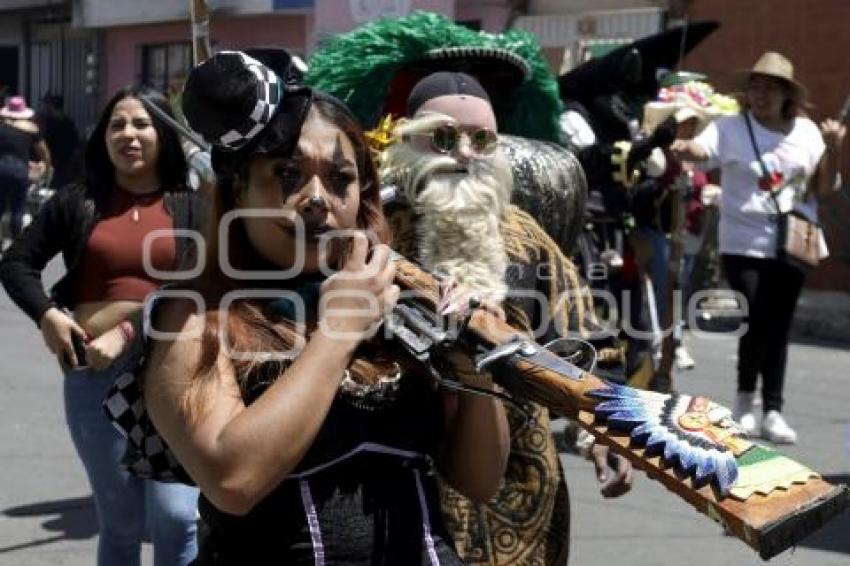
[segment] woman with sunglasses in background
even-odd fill
[[[141,479],[130,474],[121,464],[128,444],[108,420],[101,406],[108,389],[134,360],[138,344],[133,340],[138,330],[134,325],[146,296],[161,284],[149,266],[163,272],[175,268],[191,250],[170,233],[173,228],[190,228],[195,219],[193,199],[185,186],[186,164],[178,137],[156,114],[149,113],[145,105],[154,105],[171,116],[169,102],[158,92],[144,88],[130,88],[119,91],[106,105],[86,147],[86,181],[59,192],[45,204],[33,222],[2,258],[0,277],[11,298],[39,326],[46,345],[56,357],[65,377],[63,382],[66,418],[74,445],[84,465],[93,491],[99,529],[97,560],[98,566],[138,566],[142,541],[148,533],[153,543],[155,564],[165,566],[188,564],[196,555],[197,489],[188,486]],[[61,252],[67,271],[48,296],[42,287],[41,274],[47,263]],[[145,265],[143,248],[147,237],[158,229],[161,234],[148,242],[150,266]]]

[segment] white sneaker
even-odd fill
[[[676,364],[678,369],[683,370],[691,369],[695,366],[695,362],[686,349],[682,344],[675,349],[675,358]]]
[[[797,440],[797,434],[787,423],[780,412],[773,410],[769,410],[765,415],[762,425],[762,437],[765,439],[777,444],[794,444]]]
[[[755,413],[753,409],[755,393],[738,392],[732,417],[739,425],[743,433],[750,437],[756,436],[758,425]]]

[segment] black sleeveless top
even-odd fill
[[[199,507],[203,523],[199,530],[200,548],[196,565],[237,564],[241,565],[284,564],[461,564],[442,520],[432,460],[444,430],[444,417],[440,397],[427,380],[419,376],[404,374],[392,401],[380,406],[365,406],[340,393],[334,401],[324,423],[306,456],[289,477],[245,516],[234,516],[220,511],[201,495]],[[244,393],[246,404],[255,400],[270,384],[266,383]],[[271,363],[266,367],[267,375],[281,373],[279,364]]]

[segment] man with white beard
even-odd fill
[[[407,108],[410,119],[396,131],[401,140],[389,148],[383,158],[382,177],[386,182],[395,184],[403,202],[387,211],[397,251],[415,257],[427,268],[442,272],[480,294],[482,299],[502,303],[509,321],[515,327],[536,332],[540,342],[579,328],[587,307],[574,266],[532,218],[510,203],[513,178],[508,160],[498,149],[497,123],[487,93],[472,76],[455,72],[436,72],[421,80],[410,93]],[[528,420],[516,409],[507,405],[511,434],[511,453],[504,485],[497,496],[486,505],[475,505],[445,485],[442,491],[443,510],[463,561],[472,564],[566,564],[569,546],[569,500],[546,409],[529,403],[526,408],[533,417]],[[604,446],[589,447],[604,497],[615,497],[629,491],[632,469],[624,459],[610,456]]]
[[[500,230],[500,221],[510,204],[511,172],[507,160],[495,150],[495,121],[491,114],[470,117],[481,123],[493,122],[488,129],[480,129],[472,135],[480,136],[474,140],[460,134],[460,126],[450,115],[424,110],[419,118],[403,129],[403,135],[410,140],[391,149],[393,162],[410,164],[403,174],[411,177],[398,180],[406,201],[415,203],[416,212],[420,215],[418,225],[418,257],[423,264],[464,282],[492,301],[500,303],[507,297],[507,285],[503,279],[509,260]],[[433,143],[431,137],[443,141],[438,143],[459,145],[455,152],[435,153],[421,145]],[[493,155],[486,159],[473,159],[476,143]],[[481,105],[472,104],[474,109],[479,110]]]

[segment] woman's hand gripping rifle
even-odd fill
[[[439,280],[398,255],[396,281],[403,293],[386,326],[411,355],[433,367],[448,346],[470,355],[479,371],[489,370],[498,384],[514,398],[535,401],[555,413],[575,420],[600,442],[630,460],[632,464],[755,549],[766,560],[811,534],[848,507],[848,486],[829,484],[813,471],[769,448],[747,440],[731,417],[731,411],[703,397],[638,390],[602,380],[543,347],[484,309],[475,309],[460,320],[443,321],[438,314]],[[456,389],[471,390],[459,382],[442,378],[433,370],[440,382]]]

